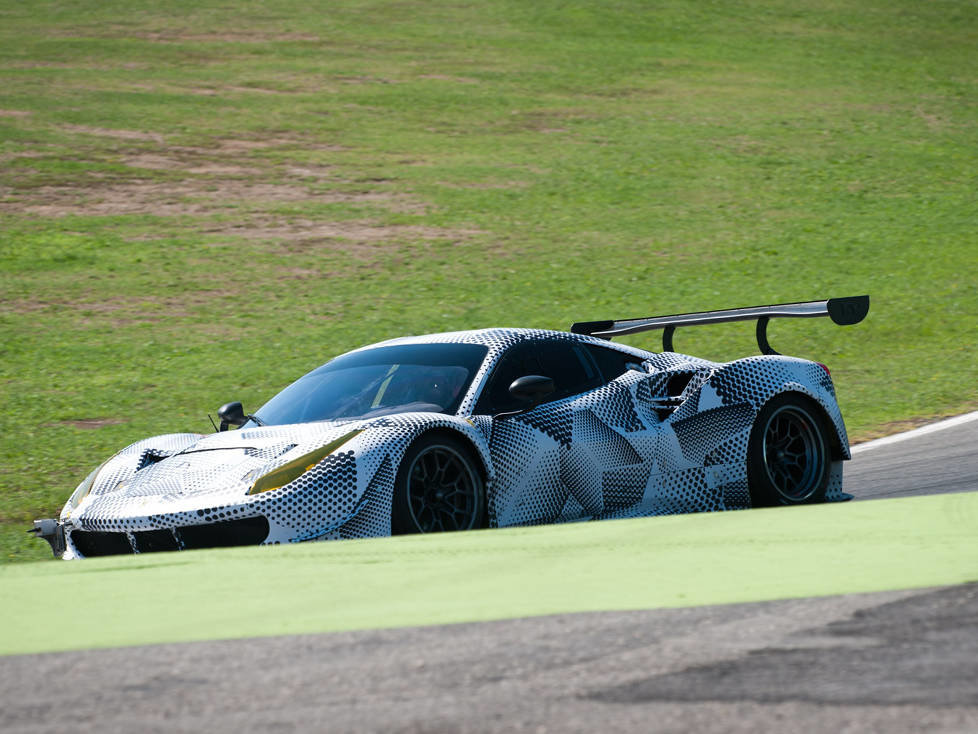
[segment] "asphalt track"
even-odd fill
[[[859,500],[971,491],[978,491],[978,411],[930,426],[854,447],[853,458],[845,468],[844,483],[846,490]]]
[[[485,623],[0,657],[0,731],[9,732],[84,730],[194,731],[291,730],[415,732],[564,731],[803,731],[978,732],[978,584],[951,587],[683,609],[565,615]],[[846,487],[858,500],[978,489],[978,420],[946,429],[860,450],[847,468]]]

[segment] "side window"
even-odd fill
[[[547,340],[537,342],[540,370],[539,374],[552,378],[556,389],[550,399],[555,400],[581,393],[599,386],[602,380],[597,368],[587,351],[585,345],[563,340]]]
[[[605,382],[613,380],[626,372],[629,368],[628,364],[641,362],[639,358],[616,350],[589,344],[587,349],[596,362]]]
[[[516,378],[528,375],[541,375],[552,378],[555,384],[555,391],[548,400],[556,400],[574,395],[598,387],[603,381],[597,365],[584,345],[565,340],[533,340],[519,343],[506,352],[494,369],[475,409],[476,414],[493,414],[521,409],[526,405],[515,399],[509,392],[509,387]]]
[[[541,373],[536,357],[536,350],[533,342],[520,342],[509,349],[502,357],[495,367],[475,409],[476,414],[492,415],[500,412],[520,409],[523,405],[512,396],[508,390],[513,381],[522,376]]]

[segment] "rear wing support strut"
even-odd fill
[[[756,339],[762,353],[768,355],[778,354],[770,345],[767,338],[767,326],[771,318],[808,318],[828,316],[836,325],[853,325],[863,320],[869,309],[869,295],[814,301],[752,307],[611,321],[580,322],[573,324],[571,331],[610,340],[615,337],[659,329],[663,329],[663,351],[673,352],[673,338],[676,328],[681,327],[749,320],[757,320]]]

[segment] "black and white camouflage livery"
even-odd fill
[[[821,425],[827,447],[825,480],[817,500],[842,501],[842,462],[850,457],[848,438],[828,370],[815,362],[777,355],[756,356],[721,364],[673,352],[652,353],[584,334],[500,328],[403,338],[375,346],[445,342],[485,345],[486,356],[454,413],[408,412],[363,419],[248,427],[211,434],[177,433],[142,440],[115,454],[80,485],[57,520],[36,532],[49,539],[56,521],[65,560],[85,556],[84,547],[106,552],[139,552],[248,543],[272,544],[390,535],[396,475],[409,447],[427,435],[447,435],[463,443],[475,458],[484,493],[483,526],[498,527],[749,508],[752,504],[748,467],[748,446],[758,413],[778,395],[801,396]],[[481,415],[475,412],[481,394],[501,357],[517,344],[555,339],[615,351],[630,367],[592,389],[506,416]],[[280,488],[249,495],[255,478],[339,439],[344,441],[323,459]]]

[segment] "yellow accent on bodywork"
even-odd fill
[[[286,485],[311,469],[341,446],[362,432],[362,428],[350,432],[323,446],[288,462],[257,479],[248,491],[248,495],[274,490]]]

